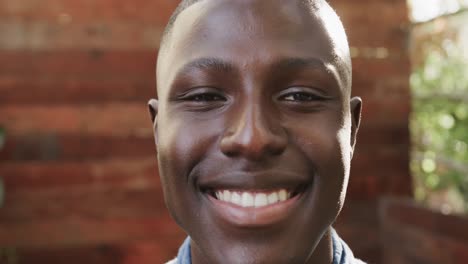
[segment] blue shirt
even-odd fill
[[[338,235],[335,230],[332,229],[333,253],[333,260],[332,264],[363,264],[365,263],[355,258],[351,250],[347,245]],[[167,263],[168,264],[191,264],[190,242],[190,238],[187,238],[182,245],[179,250],[177,258]]]

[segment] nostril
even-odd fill
[[[226,136],[221,140],[221,144],[220,149],[221,147],[221,152],[228,157],[235,157],[241,155],[243,152],[242,147],[243,149],[242,145],[235,141],[235,139],[232,135],[230,136]]]
[[[268,156],[277,156],[282,154],[286,149],[288,140],[286,134],[273,134],[269,132],[267,133],[261,133],[245,135],[233,134],[224,137],[221,141],[221,152],[228,157],[235,157],[242,156],[249,159],[255,160],[262,159]]]
[[[235,151],[231,150],[223,150],[225,151],[221,151],[223,152],[225,156],[230,157],[234,157],[238,155],[238,151],[237,154]]]
[[[262,159],[267,156],[279,155],[284,152],[288,141],[288,136],[284,128],[280,123],[271,113],[267,114],[260,110],[258,105],[254,104],[239,112],[235,118],[229,122],[229,126],[222,136],[220,143],[221,150],[227,157],[233,157],[242,156],[249,159]]]

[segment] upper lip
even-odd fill
[[[304,173],[300,173],[279,171],[267,171],[251,173],[252,172],[239,172],[234,172],[224,173],[211,177],[199,177],[198,185],[202,191],[211,190],[271,190],[286,189],[293,190],[306,185],[312,181],[311,177]]]

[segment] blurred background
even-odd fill
[[[177,0],[0,0],[0,264],[53,263],[128,264],[163,263],[176,255],[177,249],[185,236],[169,217],[164,206],[157,170],[155,150],[146,103],[155,93],[155,63],[159,41],[166,22],[177,4]],[[468,0],[329,0],[345,23],[350,40],[353,63],[353,93],[364,99],[363,119],[354,160],[346,205],[336,227],[358,256],[371,263],[468,263],[468,51]]]

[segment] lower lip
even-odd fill
[[[283,221],[291,215],[298,204],[303,194],[303,192],[285,201],[261,207],[243,207],[216,199],[210,195],[207,195],[211,203],[216,214],[224,221],[232,225],[240,227],[259,227],[277,224]]]

